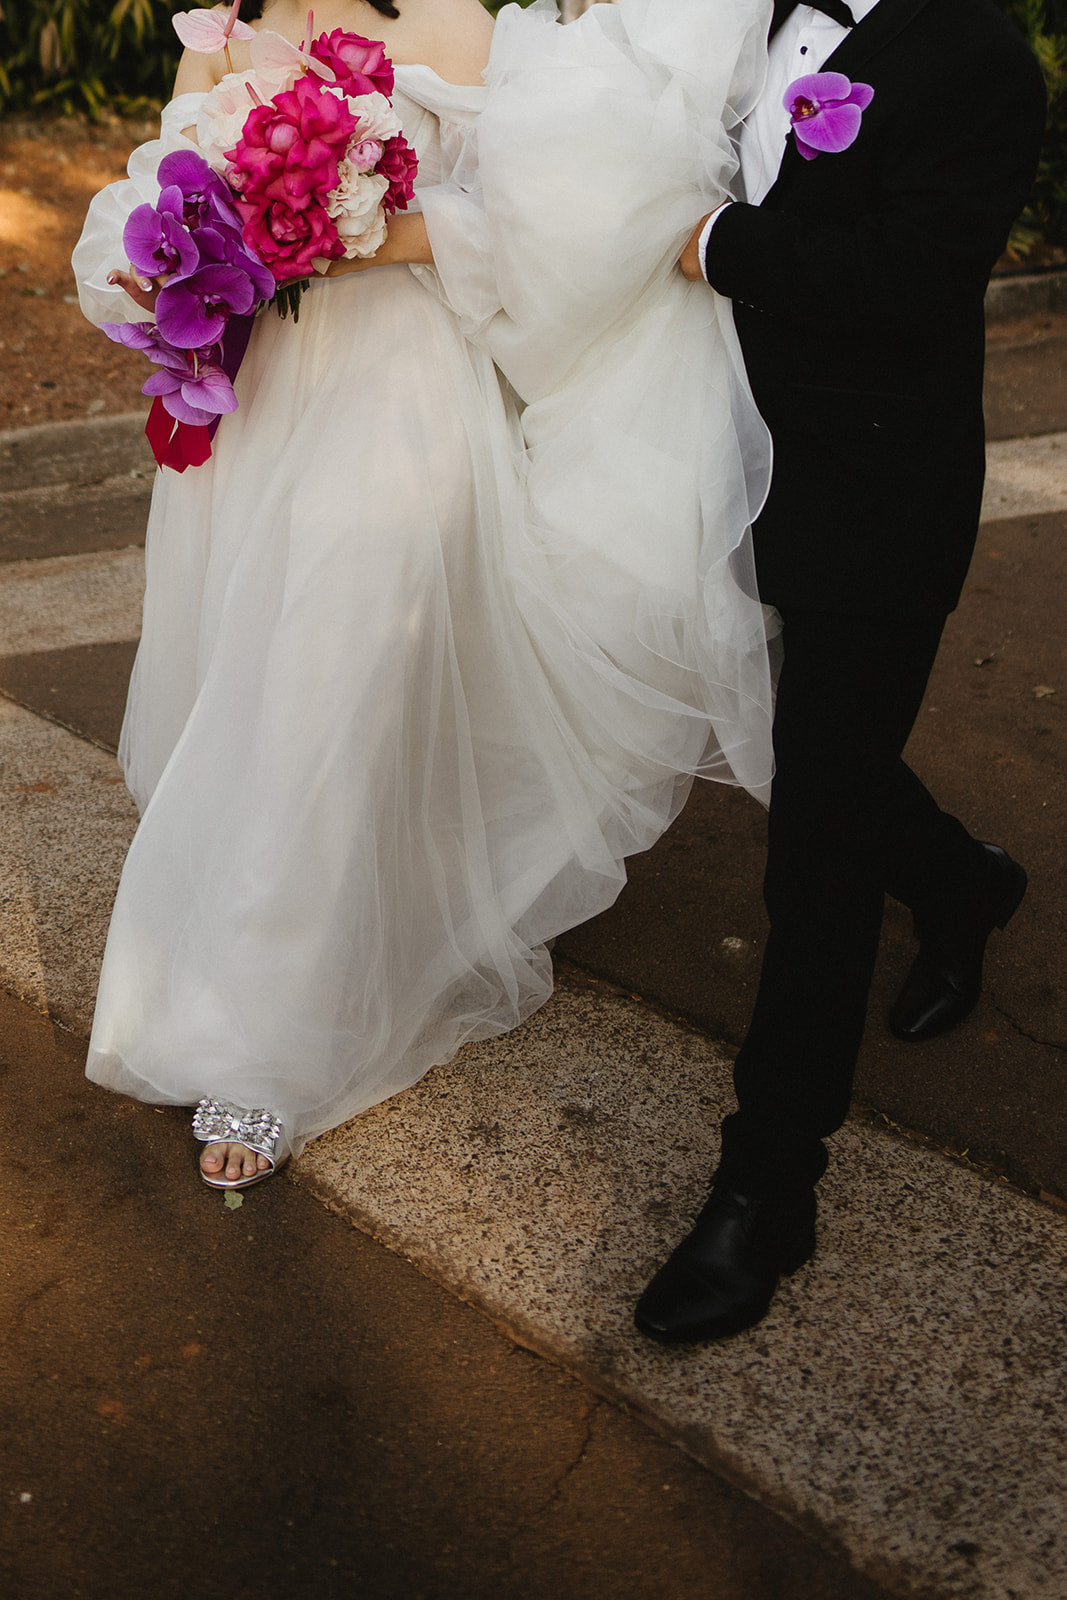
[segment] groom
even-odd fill
[[[682,257],[682,270],[731,298],[754,397],[774,437],[774,482],[754,532],[760,595],[782,615],[784,654],[774,725],[775,762],[764,891],[771,924],[751,1026],[735,1065],[738,1110],[726,1118],[712,1194],[692,1229],[642,1295],[635,1319],[642,1332],[665,1343],[715,1339],[754,1324],[765,1314],[780,1275],[795,1271],[815,1250],[815,1185],[828,1162],[823,1141],[846,1116],[886,891],[912,909],[920,952],[890,1019],[902,1039],[925,1039],[961,1020],[978,999],[985,940],[1011,917],[1025,890],[1026,874],[1003,850],[975,841],[960,822],[944,812],[900,758],[932,668],[946,615],[956,605],[976,536],[984,470],[982,395],[984,287],[1032,183],[1045,111],[1040,73],[1022,38],[989,0],[848,0],[813,6],[775,0],[767,89],[741,135],[741,167],[748,203],[727,203],[699,225]],[[874,89],[853,142],[805,160],[781,102],[796,79],[827,70]]]

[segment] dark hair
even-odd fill
[[[242,6],[241,20],[246,21],[256,20],[261,17],[265,0],[249,0],[246,4]],[[389,0],[367,0],[379,13],[391,18],[399,18],[400,13],[396,6]]]

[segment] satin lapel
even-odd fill
[[[801,0],[774,0],[772,16],[769,29],[769,38],[773,39],[776,33]]]

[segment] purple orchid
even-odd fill
[[[221,367],[212,362],[200,360],[195,350],[186,356],[176,351],[175,358],[150,377],[143,386],[142,393],[160,397],[165,411],[178,421],[197,426],[208,426],[221,415],[235,412],[239,406],[231,382]]]
[[[220,339],[229,315],[250,313],[259,299],[247,271],[237,266],[208,263],[182,279],[173,279],[160,289],[156,303],[156,319],[162,334],[175,348],[196,349]]]
[[[112,341],[142,352],[149,360],[161,365],[184,365],[188,355],[195,354],[200,361],[212,360],[218,353],[218,344],[205,345],[193,351],[178,350],[165,338],[156,324],[143,322],[139,323],[102,323],[99,327]]]
[[[185,222],[191,227],[219,220],[240,230],[241,220],[233,205],[231,191],[226,183],[196,151],[179,149],[165,156],[159,164],[158,177],[162,186],[176,186],[183,194]]]
[[[200,227],[195,234],[202,264],[225,264],[245,273],[249,277],[256,299],[270,299],[274,294],[277,286],[272,273],[246,246],[241,231],[221,223]]]
[[[130,262],[135,270],[152,277],[177,273],[183,275],[195,269],[199,259],[197,245],[184,220],[184,198],[178,186],[171,185],[163,189],[155,206],[144,204],[135,208],[127,220],[123,234],[123,242]]]
[[[812,74],[799,78],[789,85],[782,103],[789,114],[798,150],[803,159],[810,160],[823,153],[839,153],[851,146],[859,134],[862,115],[875,96],[871,85],[851,82],[844,74],[831,71]]]
[[[237,402],[230,379],[218,363],[219,347],[215,343],[192,349],[179,349],[169,342],[158,327],[150,323],[130,324],[106,323],[100,328],[110,339],[129,348],[139,350],[161,369],[149,377],[142,389],[143,394],[161,397],[164,408],[177,420],[202,426],[237,409]]]

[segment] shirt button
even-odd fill
[[[800,46],[800,55],[806,55],[808,50],[808,46]]]

